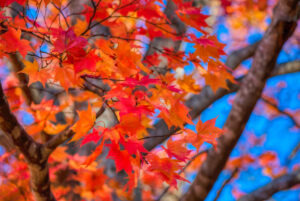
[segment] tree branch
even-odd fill
[[[55,148],[71,139],[75,132],[68,127],[63,131],[55,136],[47,142],[45,144],[45,151],[47,156],[49,156],[55,149]],[[101,97],[104,95],[104,90],[95,85],[87,79],[85,78],[84,77],[85,83],[83,84],[83,88],[96,94]],[[111,110],[111,108],[104,102],[102,106],[98,112],[96,114],[96,118],[98,121],[98,117],[99,117],[107,110]],[[115,122],[117,122],[117,118],[114,112],[112,111],[111,111],[113,115],[112,115]]]
[[[174,52],[177,52],[180,48],[182,42],[181,40],[175,41],[171,40],[173,39],[159,37],[155,37],[150,43],[148,48],[144,56],[144,59],[148,56],[153,54],[157,52],[161,54],[160,50],[162,50],[167,47],[169,48],[172,47],[174,48]],[[176,30],[177,35],[181,36],[184,35],[187,29],[186,25],[180,19],[176,14],[176,12],[175,12],[177,8],[176,4],[171,0],[169,0],[164,11],[165,14],[167,18],[171,23],[172,27]],[[159,66],[155,67],[155,70],[160,73],[165,73],[167,69],[166,68],[166,62],[162,61],[159,65]]]
[[[271,181],[271,182],[249,194],[243,196],[237,201],[259,201],[266,200],[272,196],[274,194],[280,191],[288,189],[298,184],[300,184],[300,169],[297,170],[293,172],[282,176]]]
[[[27,84],[28,84],[28,82],[25,74],[21,73],[17,73],[23,69],[23,64],[18,57],[19,56],[15,53],[11,53],[9,57],[12,65],[12,70],[15,72],[17,77],[20,82],[20,84],[23,94],[25,98],[26,104],[30,106],[32,102],[34,102],[33,96],[31,91]]]
[[[179,174],[183,173],[196,158],[201,155],[205,153],[207,153],[208,149],[204,149],[206,150],[203,150],[199,152],[192,157],[190,159],[185,165],[178,173]],[[161,194],[160,194],[156,200],[156,201],[160,201],[168,191],[170,188],[170,186],[168,186],[168,188],[167,186]]]
[[[16,146],[25,157],[28,161],[33,162],[37,161],[37,158],[34,158],[35,153],[39,151],[41,145],[37,143],[28,135],[24,129],[19,123],[14,115],[10,110],[9,106],[2,88],[2,84],[0,82],[0,126],[2,131],[13,140],[14,145]]]
[[[236,50],[231,53],[230,54],[227,58],[226,63],[225,61],[226,66],[227,66],[233,70],[240,65],[242,61],[244,61],[249,58],[253,56],[258,46],[260,41],[259,41],[255,43],[240,49]]]
[[[285,74],[290,73],[299,72],[300,68],[300,60],[296,60],[294,61],[293,61],[277,65],[271,75],[272,76],[276,76]]]
[[[215,196],[214,201],[217,201],[221,194],[225,186],[229,183],[230,183],[230,182],[235,176],[238,172],[240,170],[237,168],[236,167],[230,175],[230,177],[225,180],[220,188],[217,192],[216,197]]]
[[[193,120],[194,119],[209,106],[215,101],[228,94],[237,91],[238,87],[239,86],[232,84],[229,85],[230,90],[229,91],[225,89],[220,88],[215,94],[208,85],[204,87],[199,94],[193,96],[187,100],[185,104],[190,110],[189,114]],[[149,136],[165,136],[160,138],[153,138],[145,143],[146,149],[151,150],[161,143],[165,140],[175,132],[178,131],[178,128],[173,128],[169,130],[167,124],[162,120],[158,122],[152,128],[148,130]],[[226,64],[229,68],[234,69],[242,62],[246,59],[250,58],[254,53],[257,46],[258,42],[257,43],[250,45],[235,51],[229,55],[227,59]]]
[[[195,200],[199,201],[205,199],[224,167],[232,150],[239,139],[257,101],[260,97],[266,81],[275,67],[277,57],[284,43],[292,34],[297,26],[298,10],[298,0],[280,0],[275,8],[271,23],[264,35],[263,39],[261,40],[255,53],[251,69],[247,75],[243,80],[240,88],[236,96],[230,113],[224,126],[225,133],[218,140],[218,144],[216,149],[210,149],[207,156],[200,169],[194,181],[190,187],[187,193],[183,196],[182,200],[194,201]]]
[[[51,191],[50,187],[48,166],[47,161],[47,157],[43,153],[43,145],[40,144],[34,141],[32,137],[30,137],[24,129],[19,123],[16,118],[11,111],[8,104],[3,91],[1,83],[0,84],[0,126],[2,131],[8,136],[12,139],[13,143],[16,147],[24,156],[28,164],[31,176],[31,186],[34,196],[37,201],[54,201],[55,199]]]
[[[263,96],[261,98],[265,103],[270,105],[271,106],[280,113],[286,116],[291,119],[293,123],[294,123],[296,127],[300,128],[300,124],[298,122],[291,113],[288,112],[279,108],[278,105],[269,100]]]
[[[300,149],[300,143],[298,143],[293,149],[289,156],[288,155],[288,160],[290,160],[294,158],[297,153]]]
[[[51,139],[47,142],[45,143],[46,155],[50,155],[57,147],[70,139],[75,133],[74,131],[67,128],[67,129],[56,135]]]
[[[192,119],[196,118],[207,108],[213,103],[217,100],[223,97],[228,94],[236,92],[239,88],[239,86],[231,83],[229,83],[229,90],[221,88],[215,93],[213,93],[209,86],[205,86],[199,94],[194,95],[185,102],[186,106],[188,106],[190,110],[190,115]],[[165,140],[175,132],[179,130],[173,127],[170,131],[166,124],[163,120],[161,120],[155,124],[153,128],[148,130],[150,138],[145,144],[145,147],[149,150],[151,150],[161,143]],[[271,77],[274,77],[280,75],[292,73],[300,71],[300,60],[295,60],[297,61],[293,61],[277,65],[273,72],[272,71]],[[239,57],[241,62],[237,63],[237,58],[230,55],[227,60],[235,59],[235,62],[228,61],[230,63],[235,63],[236,66],[230,66],[230,68],[234,69],[244,60],[241,59],[246,59],[252,56],[253,52],[253,49],[248,46],[241,49],[241,53],[246,49],[252,51],[248,51],[248,57]],[[243,77],[236,81],[240,82],[243,78]],[[152,137],[154,136],[161,136],[159,137]],[[254,45],[249,45],[252,47]]]

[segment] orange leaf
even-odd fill
[[[8,28],[8,31],[3,34],[0,35],[0,50],[11,53],[18,51],[19,51],[21,55],[25,58],[26,55],[28,51],[32,50],[30,43],[28,40],[23,39],[19,38],[21,37],[21,30],[19,29],[17,30],[13,28]]]
[[[73,137],[70,142],[75,141],[79,139],[85,135],[91,129],[94,124],[96,119],[96,115],[94,111],[92,109],[90,105],[89,104],[87,110],[83,111],[78,111],[79,119],[71,128],[75,133]]]
[[[46,69],[43,69],[39,70],[39,66],[36,60],[32,63],[28,61],[24,60],[23,62],[25,66],[26,67],[22,70],[18,72],[20,73],[24,73],[28,75],[29,79],[28,85],[30,85],[35,82],[40,81],[45,87],[45,84],[49,78],[49,74]]]

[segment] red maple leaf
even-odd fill
[[[132,167],[131,162],[130,164],[130,159],[131,157],[127,150],[120,150],[120,148],[118,144],[114,142],[111,142],[113,143],[107,145],[107,147],[110,147],[110,150],[107,156],[107,158],[113,159],[115,161],[116,165],[116,169],[118,172],[122,170],[123,170],[129,174],[132,173],[133,168]]]

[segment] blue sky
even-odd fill
[[[287,164],[290,171],[293,164],[299,163],[300,159],[300,152],[288,163],[287,158],[293,149],[300,141],[300,137],[299,130],[293,130],[292,127],[294,127],[293,122],[288,117],[281,115],[271,120],[261,115],[253,113],[250,118],[246,126],[245,130],[238,143],[239,145],[247,143],[247,139],[246,132],[251,132],[258,136],[266,135],[266,140],[262,146],[252,148],[247,151],[255,156],[265,151],[275,151],[278,155],[281,165]],[[266,84],[266,89],[271,88],[276,88],[277,84],[282,81],[286,83],[286,87],[280,90],[275,96],[279,101],[279,107],[282,109],[299,109],[300,107],[299,95],[300,89],[299,81],[300,77],[300,73],[292,73],[294,74],[283,75],[272,78],[269,79]],[[221,195],[218,200],[223,201],[227,201],[234,200],[232,193],[233,186],[237,187],[243,192],[248,193],[266,184],[271,181],[271,177],[265,176],[262,172],[262,168],[250,167],[245,170],[243,170],[237,179],[235,179],[224,188]],[[235,96],[234,94],[230,94],[217,101],[200,115],[203,121],[219,116],[215,124],[221,128],[223,126],[232,106],[228,102],[229,97]],[[299,47],[291,46],[288,52],[284,49],[280,54],[276,63],[284,63],[295,59],[299,59]],[[272,198],[277,201],[295,201],[300,199],[300,190],[290,190],[277,193]],[[223,183],[230,175],[228,172],[224,172],[219,176],[218,180],[206,200],[206,201],[210,201],[214,200],[216,193]],[[222,41],[224,35],[229,33],[225,25],[220,23],[217,27],[216,33],[220,41],[225,43],[229,41]],[[254,32],[246,39],[249,44],[251,44],[262,38],[262,33]],[[239,149],[235,148],[230,156],[238,156],[241,154]],[[243,62],[243,65],[250,69],[251,63],[250,59],[247,61]],[[191,175],[192,179],[195,175]]]
[[[271,120],[263,116],[256,114],[252,114],[246,126],[245,131],[253,132],[256,136],[266,135],[266,140],[263,146],[249,149],[249,153],[256,155],[268,150],[271,151],[275,151],[278,155],[281,164],[286,164],[288,156],[292,150],[300,141],[299,131],[290,129],[294,126],[292,121],[287,117],[282,115]],[[299,98],[300,86],[299,81],[300,77],[300,73],[294,73],[292,74],[279,76],[272,78],[267,81],[266,88],[275,87],[278,83],[283,81],[286,82],[286,87],[282,89],[279,93],[276,93],[276,97],[279,101],[279,105],[281,109],[300,109],[300,103]],[[227,201],[234,200],[232,193],[233,186],[238,187],[241,191],[250,192],[261,186],[263,186],[272,179],[262,174],[262,168],[250,167],[241,173],[240,176],[225,187],[219,199],[221,201]],[[201,114],[201,120],[204,121],[214,118],[218,116],[216,123],[218,127],[223,127],[231,108],[231,107],[227,100],[235,94],[230,94],[217,101],[210,107]],[[282,51],[278,58],[278,63],[281,63],[300,58],[299,49],[298,47],[293,46],[287,51]],[[274,199],[280,201],[294,201],[299,199],[300,190],[287,190],[289,191],[279,192],[273,196]],[[223,172],[206,200],[208,201],[212,201],[221,185],[229,176],[228,172]],[[229,34],[229,32],[225,25],[221,23],[217,26],[216,33],[220,41],[226,43],[223,36]],[[262,37],[262,33],[256,32],[258,33],[251,33],[246,40],[251,44],[258,40]],[[21,114],[23,122],[30,123],[32,120],[25,112]],[[288,167],[292,167],[292,165],[300,161],[300,153],[298,153],[290,163]],[[29,8],[28,13],[30,18],[33,19],[36,17],[36,12]],[[247,136],[243,134],[238,144],[243,144],[247,143]],[[240,150],[236,149],[232,152],[232,156],[240,156]],[[247,67],[250,67],[251,62],[249,60],[242,63]],[[192,69],[190,65],[185,68],[186,73],[190,73]],[[0,68],[0,75],[6,74],[5,68]],[[187,44],[187,50],[191,51],[192,47]],[[47,51],[47,47],[44,47],[44,51]],[[4,151],[0,149],[0,153]],[[192,179],[195,175],[191,175]]]

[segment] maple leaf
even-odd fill
[[[27,56],[28,51],[32,50],[29,40],[21,39],[21,30],[19,29],[16,30],[16,29],[9,27],[7,31],[3,34],[0,35],[0,50],[4,52],[13,53],[17,51],[19,51],[21,55],[25,58],[26,54]]]
[[[198,122],[196,126],[197,134],[201,139],[203,141],[210,143],[215,146],[216,146],[217,142],[217,138],[219,138],[221,134],[225,133],[224,132],[223,130],[215,126],[215,122],[217,118],[218,117],[211,119],[203,123],[199,118]]]
[[[264,167],[265,166],[270,165],[268,164],[276,162],[277,158],[277,156],[275,152],[267,151],[269,152],[266,152],[260,155],[259,157],[259,161],[260,165]]]
[[[185,146],[184,148],[185,141],[184,139],[180,140],[172,140],[172,138],[167,141],[167,147],[166,149],[163,145],[162,148],[165,150],[169,157],[174,157],[179,160],[182,161],[186,161],[188,158],[188,156],[191,152],[191,150],[188,150]]]
[[[44,131],[48,134],[53,135],[57,134],[61,132],[67,128],[67,124],[58,124],[56,125],[47,121],[45,126]]]
[[[138,70],[137,66],[140,62],[142,57],[142,55],[132,49],[131,44],[131,43],[123,41],[118,41],[118,44],[116,49],[115,50],[116,66],[115,70],[123,76],[128,77],[132,75],[138,74]]]
[[[179,127],[183,128],[184,124],[188,123],[189,124],[193,124],[189,115],[189,109],[184,104],[180,102],[180,96],[173,99],[170,99],[171,101],[170,109],[169,110],[165,108],[161,107],[161,113],[157,116],[159,117],[165,120],[165,121],[169,128],[173,126]]]
[[[120,125],[119,123],[118,128],[122,134],[126,132],[129,136],[136,136],[141,137],[145,131],[146,126],[143,123],[143,117],[141,117],[133,113],[129,113],[125,115],[122,115],[120,118]]]
[[[114,102],[114,107],[120,111],[120,116],[125,115],[129,113],[134,113],[138,115],[140,118],[140,116],[154,113],[153,109],[149,106],[151,105],[138,105],[138,104],[133,96],[126,98],[118,97],[119,101],[115,103]]]
[[[96,115],[89,103],[87,110],[82,111],[78,111],[79,120],[74,124],[71,128],[75,133],[73,137],[70,141],[70,142],[75,141],[79,139],[85,135],[92,127],[93,126],[96,119]]]
[[[104,19],[109,16],[109,9],[112,5],[111,1],[107,1],[101,1],[98,8],[94,14],[94,8],[93,8],[90,6],[84,5],[84,7],[85,7],[83,12],[87,22],[88,21],[93,17],[93,19],[100,20]],[[80,32],[83,33],[83,32],[84,31]]]
[[[103,135],[105,140],[108,139],[116,143],[118,143],[119,142],[121,133],[120,133],[118,129],[115,128],[117,127],[113,127],[109,129],[107,128],[106,127],[103,131]]]
[[[35,119],[34,123],[26,127],[27,132],[31,134],[35,134],[40,132],[44,129],[46,128],[50,133],[48,134],[56,134],[61,131],[63,130],[64,125],[58,124],[59,125],[55,125],[51,122],[55,122],[56,118],[55,115],[63,109],[63,106],[55,106],[53,102],[53,100],[48,100],[44,99],[38,104],[31,103],[31,109],[29,112],[33,115]]]
[[[138,73],[135,78],[126,78],[126,80],[120,84],[123,86],[130,87],[130,88],[134,88],[138,86],[139,84],[139,86],[143,86],[147,87],[151,84],[157,84],[159,83],[159,79],[148,78],[150,77],[148,76],[143,76],[140,80],[140,77]]]
[[[137,14],[138,16],[143,17],[146,19],[157,18],[164,18],[165,16],[160,6],[156,4],[151,1],[147,0],[149,1],[142,2],[144,1],[140,1],[145,4],[139,9],[138,8]]]
[[[2,0],[0,3],[0,8],[3,7],[5,7],[9,5],[14,2],[16,2],[20,4],[20,5],[24,5],[26,1],[27,0]]]
[[[98,147],[97,145],[97,147],[91,155],[89,155],[83,163],[82,165],[85,165],[86,167],[90,165],[90,164],[96,160],[96,159],[102,152],[104,144],[104,140],[103,139]]]
[[[86,28],[87,28],[88,24],[86,20],[82,20],[78,18],[76,20],[76,24],[74,26],[74,33],[78,36],[82,33],[83,33]]]
[[[60,162],[62,162],[67,158],[68,154],[66,153],[67,147],[60,147],[56,148],[53,152],[53,154],[52,152],[49,159],[50,161],[52,160]]]
[[[200,92],[200,90],[201,90],[199,85],[195,83],[195,79],[193,79],[193,75],[184,75],[183,78],[179,78],[177,81],[178,85],[179,83],[180,88],[187,92],[195,93],[195,94]]]
[[[107,147],[110,147],[109,154],[108,152],[107,158],[113,159],[114,160],[116,164],[116,168],[117,172],[124,170],[126,173],[131,174],[133,169],[133,168],[130,161],[131,161],[130,159],[131,157],[127,150],[120,150],[120,149],[119,145],[114,142],[111,142],[113,143],[107,145]]]
[[[236,168],[241,168],[249,166],[251,163],[255,162],[255,158],[248,154],[244,155],[243,155],[239,157],[237,157],[230,159],[230,160],[227,165],[228,167],[229,168],[233,170]]]
[[[30,85],[35,82],[39,81],[40,82],[45,86],[45,84],[47,81],[49,77],[49,73],[48,73],[47,69],[39,69],[39,65],[35,59],[33,63],[32,63],[28,61],[24,60],[23,62],[25,66],[25,68],[17,73],[24,73],[28,75],[29,79],[28,85]]]
[[[132,190],[137,187],[138,183],[138,178],[136,174],[135,173],[132,173],[128,174],[128,175],[126,179],[128,179],[128,181],[124,187],[124,189],[127,189],[128,191],[128,193],[132,193]]]
[[[189,182],[189,181],[180,176],[176,171],[180,170],[182,167],[183,166],[179,165],[179,160],[175,159],[165,158],[161,158],[154,154],[150,153],[146,156],[146,160],[147,160],[149,164],[147,168],[147,170],[153,172],[159,176],[160,178],[171,186],[177,188],[177,180],[181,180],[184,181]]]
[[[90,52],[86,54],[85,51],[82,55],[78,56],[74,56],[74,54],[71,54],[68,58],[67,62],[74,65],[74,69],[75,73],[76,74],[80,72],[94,72],[96,69],[96,65],[99,60],[100,62],[100,57],[96,55],[94,51],[90,51]]]
[[[67,92],[70,87],[78,86],[78,85],[80,86],[82,82],[76,75],[75,77],[75,73],[73,65],[69,65],[65,64],[63,67],[57,66],[53,67],[52,69],[52,73],[54,76],[54,80],[58,82]]]
[[[120,142],[124,147],[124,149],[128,151],[129,154],[133,155],[137,155],[138,151],[140,153],[148,153],[149,151],[144,148],[143,144],[140,140],[136,140],[129,138],[125,139],[123,136],[120,140]]]
[[[215,36],[210,36],[205,38],[204,38],[206,42],[204,43],[198,42],[200,41],[195,42],[194,49],[195,49],[194,53],[189,56],[189,60],[194,60],[198,58],[202,60],[204,63],[208,62],[213,58],[220,58],[221,55],[225,55],[225,53],[223,49],[226,46],[217,40]]]
[[[82,141],[80,146],[82,146],[90,142],[92,142],[96,143],[102,138],[103,134],[99,134],[99,131],[94,128],[92,132],[87,135],[86,135]]]
[[[205,79],[206,84],[210,86],[212,88],[213,92],[216,92],[220,87],[222,88],[229,89],[227,82],[228,79],[231,83],[236,83],[235,79],[234,78],[231,73],[229,73],[227,69],[221,64],[219,62],[215,62],[210,60],[208,63],[208,70],[203,72],[202,75]]]
[[[72,55],[77,56],[85,55],[85,52],[83,48],[87,45],[87,41],[85,38],[76,36],[76,35],[74,32],[73,28],[71,28],[66,31],[65,31],[61,29],[52,29],[52,34],[56,39],[53,44],[54,46],[53,52],[63,53],[65,51]]]
[[[208,16],[203,14],[202,14],[200,9],[195,7],[190,7],[185,9],[177,10],[176,12],[178,16],[183,22],[192,27],[203,33],[207,33],[203,30],[203,27],[208,27],[208,25],[205,20],[206,20]]]

